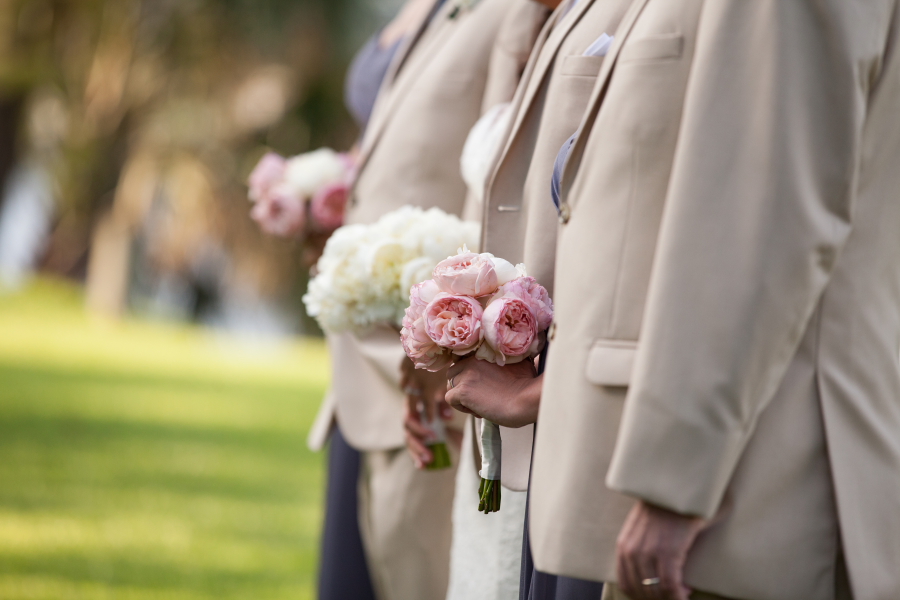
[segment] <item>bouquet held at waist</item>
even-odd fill
[[[350,188],[355,175],[355,161],[349,154],[339,153],[327,148],[323,148],[287,159],[271,152],[263,156],[249,177],[249,197],[253,204],[251,216],[266,233],[282,237],[307,237],[311,235],[329,233],[342,225]]]
[[[553,304],[545,288],[528,276],[524,265],[516,265],[487,253],[476,254],[463,247],[458,253],[437,264],[430,279],[412,286],[402,325],[401,338],[405,351],[418,368],[439,371],[460,358],[470,355],[502,366],[532,359],[540,353],[546,341],[546,332],[553,320]],[[500,509],[500,481],[501,443],[499,426],[485,419],[482,423],[482,443],[483,447],[479,509],[487,514]]]
[[[409,302],[409,289],[432,275],[435,266],[462,245],[478,243],[480,227],[477,223],[465,222],[436,208],[425,210],[415,207],[405,206],[383,216],[376,223],[346,225],[338,229],[328,240],[303,300],[310,315],[316,318],[323,330],[331,334],[348,333],[362,337],[373,328],[388,326],[399,331]],[[428,469],[439,469],[451,466],[445,435],[444,424],[438,416],[429,423],[436,436],[434,442],[429,445],[435,457]]]

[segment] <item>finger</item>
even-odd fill
[[[645,577],[642,573],[640,561],[637,555],[638,550],[634,550],[626,556],[622,566],[624,572],[625,590],[631,600],[651,600],[646,586],[642,583]],[[652,575],[646,576],[651,577]]]
[[[445,396],[445,401],[454,409],[462,412],[466,412],[465,407],[462,406],[461,401],[462,397],[457,389],[448,390]]]
[[[646,527],[640,527],[641,535],[638,548],[633,560],[634,567],[636,574],[636,583],[640,588],[641,599],[649,600],[660,600],[667,597],[664,592],[665,581],[660,572],[658,554],[659,548],[657,540],[651,538]],[[658,579],[658,583],[648,585],[643,582]]]
[[[453,409],[463,413],[472,415],[481,419],[481,415],[474,411],[463,405],[461,401],[463,397],[456,389],[448,391],[445,400]]]
[[[625,593],[633,600],[643,600],[644,591],[637,557],[639,550],[640,536],[639,525],[637,521],[637,513],[634,508],[629,514],[617,541],[617,576],[619,585]]]
[[[415,418],[418,418],[419,409],[418,411],[419,401],[415,395],[407,394],[403,397],[405,397],[407,415],[410,417],[415,416]]]
[[[414,421],[419,422],[421,421],[421,417],[418,400],[410,396],[406,396],[406,403],[404,421]]]
[[[683,561],[673,552],[669,552],[662,550],[656,561],[656,571],[659,575],[661,582],[662,597],[668,600],[689,600],[691,590],[684,585],[683,574]]]
[[[447,373],[448,379],[452,378],[460,373],[467,367],[469,363],[470,357],[466,357],[459,359],[450,366]]]
[[[672,562],[662,555],[656,559],[654,568],[660,580],[660,584],[656,587],[659,591],[659,597],[668,600],[688,600],[683,596],[680,583],[680,576],[676,573],[677,569],[673,568]]]
[[[406,439],[406,443],[407,447],[414,459],[419,461],[424,465],[430,464],[433,460],[433,455],[429,448],[419,439],[415,436],[407,432]]]
[[[435,438],[435,434],[433,430],[425,424],[418,420],[408,419],[403,423],[406,431],[421,440],[425,442],[431,441]]]

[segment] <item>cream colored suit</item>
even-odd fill
[[[687,583],[703,592],[748,600],[832,600],[842,548],[856,600],[900,599],[900,267],[900,59],[896,37],[900,27],[897,0],[635,0],[604,66],[562,184],[568,219],[559,236],[555,292],[557,322],[544,388],[534,460],[531,524],[537,568],[597,580],[614,579],[615,541],[632,500],[609,487],[679,512],[721,518],[698,541],[687,560]]]
[[[527,498],[524,492],[504,492],[502,512],[487,517],[477,510],[478,500],[480,457],[470,417],[462,447],[464,452],[460,459],[457,475],[453,511],[453,539],[451,551],[450,578],[447,600],[516,600],[519,596],[521,568],[523,526]],[[533,47],[551,11],[539,3],[530,1],[514,6],[518,16],[513,23],[505,23],[494,46],[490,64],[490,73],[483,106],[485,113],[499,104],[510,104],[526,68]],[[480,194],[470,192],[468,201],[471,208],[480,210]],[[482,148],[480,156],[490,154]]]
[[[554,162],[561,146],[578,128],[603,61],[603,56],[584,56],[585,51],[603,34],[613,35],[631,0],[581,0],[574,7],[568,2],[563,3],[548,22],[540,36],[513,102],[513,119],[506,143],[497,159],[486,190],[483,220],[483,249],[514,263],[525,262],[529,273],[552,293],[558,220],[549,191]],[[531,458],[533,425],[517,429],[500,428],[503,442],[503,465],[501,475],[504,486],[514,490],[527,490]]]
[[[480,115],[488,83],[492,50],[497,39],[506,39],[508,27],[518,31],[521,14],[531,11],[531,0],[481,0],[477,3],[449,0],[402,47],[387,74],[361,145],[360,168],[347,217],[347,223],[370,223],[403,205],[436,206],[451,214],[463,214],[467,191],[459,172],[459,160],[466,134]],[[380,600],[443,600],[447,590],[451,533],[451,508],[454,491],[455,468],[437,472],[417,471],[406,451],[403,429],[404,396],[399,388],[400,366],[405,357],[396,331],[384,326],[361,338],[350,334],[328,337],[333,366],[332,387],[310,439],[312,446],[321,444],[335,419],[348,443],[364,453],[360,481],[360,525],[373,582]]]

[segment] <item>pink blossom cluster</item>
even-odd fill
[[[354,160],[350,155],[323,149],[288,159],[271,152],[263,156],[250,175],[248,181],[249,197],[253,204],[251,215],[265,233],[282,237],[296,237],[308,231],[331,232],[342,225],[354,172]]]
[[[404,349],[417,368],[438,371],[450,365],[455,358],[475,352],[477,357],[500,365],[513,364],[537,355],[542,349],[546,332],[553,318],[553,305],[546,289],[526,274],[523,265],[515,266],[490,254],[476,254],[463,249],[460,253],[439,263],[433,271],[433,278],[413,286],[410,291],[410,305],[406,310],[402,324],[401,339]]]

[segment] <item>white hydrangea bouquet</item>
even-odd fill
[[[463,245],[478,245],[481,225],[463,221],[436,208],[427,209],[405,206],[368,225],[353,224],[341,227],[330,237],[316,266],[317,274],[310,282],[307,294],[303,297],[308,313],[317,319],[323,330],[332,333],[363,333],[373,325],[388,324],[400,328],[409,300],[409,292],[412,286],[430,278],[435,266]]]
[[[410,288],[432,276],[435,266],[462,245],[478,245],[480,224],[463,221],[436,208],[425,210],[408,205],[386,215],[372,225],[349,225],[339,228],[326,243],[324,252],[317,265],[317,272],[303,298],[309,315],[316,317],[323,330],[333,333],[362,333],[375,325],[388,324],[399,329],[409,302]],[[451,459],[446,445],[444,425],[438,416],[430,424],[437,437],[429,445],[435,458],[427,469],[436,470],[451,467]]]

